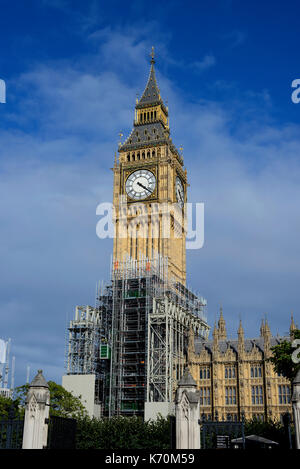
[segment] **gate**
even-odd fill
[[[216,420],[214,421],[206,420],[203,414],[202,417],[199,421],[200,427],[201,449],[221,449],[230,448],[230,441],[235,438],[241,437],[243,444],[243,448],[245,448],[244,420],[237,422],[229,420],[225,420],[221,421]]]
[[[15,409],[10,407],[8,418],[3,419],[2,417],[0,420],[0,449],[22,449],[23,430],[24,424],[24,419],[15,416]]]
[[[49,420],[48,435],[48,442],[47,449],[76,449],[76,431],[77,423],[76,419],[67,418],[56,416],[51,416]]]

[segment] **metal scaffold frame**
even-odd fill
[[[172,402],[178,379],[182,376],[185,363],[189,330],[193,330],[195,335],[207,338],[209,330],[204,313],[205,301],[177,282],[171,282],[168,278],[167,259],[157,255],[152,260],[141,257],[139,262],[128,257],[123,261],[115,261],[112,266],[113,298],[111,342],[112,352],[110,372],[109,405],[109,416],[132,413],[143,414],[145,402]]]
[[[71,320],[68,330],[69,337],[68,339],[67,362],[67,374],[91,374],[96,372],[97,368],[97,359],[99,343],[99,339],[101,326],[99,311],[93,307],[89,306],[76,306],[74,320]]]
[[[127,256],[122,261],[116,260],[111,264],[112,269],[111,284],[105,287],[97,287],[97,299],[95,307],[77,307],[74,320],[70,322],[68,339],[67,374],[96,374],[97,400],[102,403],[102,414],[111,417],[117,415],[144,415],[145,402],[173,402],[177,383],[184,371],[189,333],[192,328],[195,335],[207,338],[209,329],[204,313],[206,301],[181,284],[169,280],[167,259],[156,253],[151,259],[140,256],[138,261]],[[110,353],[106,357],[101,356],[101,345],[106,343]]]
[[[194,316],[189,310],[177,301],[174,301],[173,295],[166,294],[163,298],[153,298],[153,310],[148,320],[148,337],[147,358],[148,362],[147,366],[148,370],[147,377],[147,402],[172,402],[173,400],[177,382],[183,374],[186,358],[189,331],[192,329],[195,335],[207,338],[209,329],[204,319],[198,316]]]

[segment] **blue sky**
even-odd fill
[[[291,101],[292,81],[300,77],[298,44],[300,7],[297,2],[267,1],[164,2],[74,1],[69,0],[15,1],[0,0],[0,79],[5,80],[7,88],[6,104],[0,104],[0,232],[1,280],[0,287],[1,321],[0,338],[12,338],[12,352],[16,358],[16,384],[23,384],[26,378],[26,366],[30,365],[32,374],[42,367],[46,378],[60,382],[64,369],[65,330],[76,304],[94,304],[96,281],[109,278],[111,240],[99,240],[96,235],[96,205],[112,199],[112,166],[120,129],[126,135],[131,131],[136,94],[142,94],[149,72],[149,51],[155,45],[157,78],[163,98],[168,101],[172,139],[178,147],[182,145],[190,182],[189,201],[205,203],[205,243],[203,249],[187,252],[188,284],[208,299],[208,322],[212,325],[222,303],[229,336],[235,336],[240,316],[247,336],[258,336],[261,318],[267,315],[272,333],[286,334],[292,309],[299,325],[299,292],[300,106]]]

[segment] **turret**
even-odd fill
[[[292,337],[294,332],[297,328],[297,327],[294,321],[293,314],[294,313],[291,313],[291,317],[290,332],[290,336]]]
[[[244,349],[244,330],[242,326],[242,322],[240,319],[238,331],[237,333],[238,335],[238,350],[239,354],[243,353]]]
[[[219,340],[226,340],[227,336],[226,328],[226,324],[223,315],[223,310],[221,306],[220,308],[220,317],[218,323],[218,330]]]

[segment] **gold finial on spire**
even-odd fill
[[[119,139],[120,137],[119,143],[119,147],[122,143],[122,139],[121,141],[123,134],[122,132],[119,132]]]
[[[154,46],[152,46],[151,52],[150,57],[151,55],[151,64],[154,64],[155,63],[154,56],[155,55],[154,52]]]

